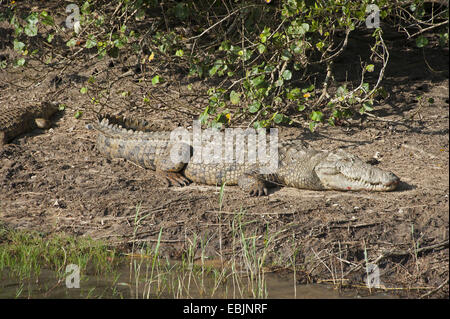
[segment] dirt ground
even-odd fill
[[[341,147],[365,160],[377,159],[378,167],[391,171],[402,179],[397,191],[387,193],[316,191],[288,188],[274,189],[268,197],[252,198],[236,187],[226,187],[221,208],[218,187],[195,185],[179,188],[167,188],[151,171],[140,168],[124,160],[107,160],[98,153],[95,144],[95,133],[84,126],[93,120],[91,96],[79,94],[84,82],[95,71],[99,72],[98,82],[125,72],[123,66],[106,60],[74,63],[63,71],[51,71],[32,87],[27,87],[42,71],[35,70],[9,69],[0,71],[0,111],[10,107],[20,107],[47,99],[51,91],[58,102],[66,104],[67,108],[52,119],[53,127],[48,130],[36,130],[18,138],[0,150],[0,222],[16,229],[37,230],[48,234],[65,233],[105,240],[124,249],[130,249],[132,243],[155,242],[162,227],[162,254],[178,259],[195,236],[207,240],[206,255],[217,260],[221,253],[225,260],[237,252],[232,250],[240,247],[235,227],[240,221],[246,236],[256,236],[258,249],[266,245],[268,268],[291,268],[292,256],[295,250],[298,282],[340,282],[345,285],[363,285],[366,276],[365,258],[379,267],[381,283],[388,289],[408,297],[417,297],[428,293],[431,298],[448,298],[449,258],[449,111],[448,48],[437,47],[418,49],[405,39],[387,38],[391,51],[390,62],[382,84],[391,95],[374,108],[373,116],[352,120],[340,126],[320,125],[313,134],[305,127],[280,127],[281,138],[302,138],[318,149],[331,149]],[[113,112],[145,118],[157,128],[172,129],[180,125],[188,127],[203,109],[202,99],[196,99],[195,90],[207,84],[197,79],[190,81],[174,74],[159,91],[172,92],[173,100],[161,100],[157,91],[148,107],[142,107],[142,94],[154,88],[137,84],[138,73],[123,77],[111,85],[108,105]],[[340,82],[359,67],[359,60],[346,55],[335,65]],[[11,58],[14,53],[5,46],[0,46],[0,54]],[[135,93],[124,97],[121,92],[133,87]],[[195,92],[187,93],[186,83],[192,83]],[[84,115],[77,120],[73,113],[82,110]],[[8,35],[2,32],[4,44],[8,41]],[[433,105],[426,102],[429,97],[434,99]],[[134,221],[139,211],[139,225]]]

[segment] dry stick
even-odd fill
[[[342,53],[346,47],[348,43],[348,38],[351,31],[352,30],[348,29],[347,28],[344,40],[342,45],[340,48],[340,49],[330,56],[324,59],[322,58],[318,61],[313,61],[309,63],[311,64],[322,64],[323,62],[327,62],[334,59]],[[328,48],[326,52],[329,51]]]
[[[330,97],[327,91],[329,83],[329,81],[332,76],[332,69],[333,61],[328,61],[327,64],[327,71],[325,79],[323,83],[323,87],[322,92],[319,98],[315,104],[315,106],[317,106],[321,103],[324,98],[328,98]]]
[[[371,263],[376,264],[381,260],[388,257],[399,256],[403,256],[411,254],[411,251],[400,250],[398,251],[383,252],[377,259]],[[448,240],[437,244],[420,248],[415,251],[415,253],[419,253],[425,251],[443,247],[450,245]],[[362,267],[363,263],[360,264],[354,268],[349,270],[345,275],[346,276],[351,273],[358,270]]]
[[[432,23],[418,19],[408,11],[403,8],[404,7],[398,6],[395,8],[399,9],[405,13],[406,13],[410,16],[408,17],[412,19],[416,22],[416,25],[425,24],[423,25],[434,26],[435,24],[436,23]],[[438,18],[443,12],[434,15],[433,14],[431,19],[430,17],[429,21],[432,21],[432,18]],[[405,28],[403,28],[406,32],[408,35],[408,39],[412,37],[407,31]],[[400,19],[404,20],[408,23],[409,21],[399,15]]]
[[[243,8],[239,8],[234,11],[230,13],[220,20],[205,30],[200,34],[189,38],[186,40],[188,41],[199,38],[216,26],[228,19],[235,14],[239,12],[243,9],[254,6],[256,5],[251,5],[253,6],[248,6]]]
[[[412,254],[413,252],[409,250],[392,250],[394,251],[384,252],[373,262],[374,264],[378,263],[381,259],[383,259],[387,257],[393,257],[406,256]],[[449,245],[449,241],[448,240],[437,244],[424,247],[415,250],[414,253],[417,254],[421,252],[425,252],[426,251],[444,247]]]
[[[361,99],[357,99],[359,103],[362,103],[370,97],[371,97],[378,87],[380,83],[383,78],[386,66],[387,66],[389,59],[389,52],[385,43],[381,35],[380,33],[379,38],[380,36],[380,42],[382,45],[383,51],[383,55],[379,57],[383,60],[383,65],[380,71],[377,82],[373,88],[369,93],[367,93],[365,97]],[[360,85],[356,88],[350,92],[348,93],[343,97],[336,98],[331,100],[330,103],[335,103],[339,101],[340,99],[344,98],[344,101],[345,100],[354,95],[358,90],[362,89],[364,82],[364,74],[366,70],[364,68],[362,71],[362,77]],[[364,114],[368,114],[370,113],[366,113]]]
[[[363,113],[366,115],[373,118],[378,119],[376,120],[392,123],[407,125],[403,122],[394,120],[386,119],[380,117],[370,113],[365,112],[367,113]]]
[[[375,222],[373,223],[367,223],[352,225],[339,225],[329,226],[327,227],[331,229],[334,228],[355,228],[368,227],[378,225],[382,223],[380,222]]]
[[[443,25],[448,24],[449,21],[447,20],[448,21],[444,21],[435,25],[433,25],[429,27],[422,29],[421,30],[417,32],[412,35],[411,35],[407,38],[409,39],[424,32],[435,28]]]
[[[245,215],[285,215],[291,215],[296,213],[294,212],[268,212],[252,213],[246,212]],[[224,211],[208,210],[204,212],[207,213],[221,214],[232,215],[236,215],[236,213],[234,212]]]
[[[312,247],[311,249],[315,255],[318,260],[322,263],[331,274],[333,283],[335,284],[336,280],[336,279],[333,272],[332,271],[318,255],[314,250]]]
[[[419,299],[421,299],[429,296],[435,293],[441,289],[441,288],[445,286],[443,285],[448,285],[449,283],[449,278],[447,278],[443,283],[436,288],[431,291],[424,294],[419,297]]]

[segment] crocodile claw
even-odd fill
[[[174,172],[159,172],[160,175],[162,175],[163,180],[167,187],[168,186],[179,186],[177,187],[186,186],[188,185],[192,182],[180,173]]]
[[[256,185],[254,188],[249,191],[249,195],[252,196],[266,196],[268,195],[268,191],[267,187],[264,186],[266,185]]]

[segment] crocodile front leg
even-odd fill
[[[158,155],[155,160],[156,173],[160,176],[167,186],[185,186],[190,185],[191,181],[183,175],[183,171],[190,157],[191,151],[190,145],[179,143],[173,145],[169,145],[163,153]]]
[[[244,173],[239,177],[238,182],[238,186],[246,192],[251,196],[268,196],[268,189],[273,187],[277,185],[277,180],[276,176],[272,175],[265,175],[253,173]]]

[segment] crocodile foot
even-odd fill
[[[192,182],[180,173],[176,172],[170,172],[158,171],[157,173],[161,178],[166,185],[167,186],[186,186],[190,184]]]
[[[250,189],[249,194],[251,196],[267,196],[268,194],[268,189],[263,181],[259,181]]]
[[[259,178],[252,175],[242,175],[238,182],[238,185],[251,196],[267,196],[268,194],[268,189],[267,184],[264,180],[260,179]]]

